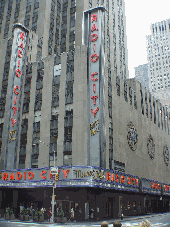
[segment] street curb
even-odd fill
[[[95,224],[100,225],[102,221],[106,221],[110,224],[113,224],[113,222],[118,221],[122,222],[126,222],[132,220],[136,220],[134,221],[147,218],[152,217],[163,215],[166,215],[170,213],[168,211],[167,213],[163,213],[151,214],[142,216],[134,217],[128,217],[122,220],[120,218],[111,220],[105,220],[89,222],[78,222],[72,223],[74,222],[59,223],[43,222],[34,222],[37,224],[49,224],[53,225],[54,224],[59,225],[57,224],[65,225],[63,224],[68,225],[83,225],[81,224],[86,225],[84,224],[88,225],[91,224],[89,225]],[[10,222],[17,222],[15,223],[19,222],[26,223],[30,224],[28,223],[33,223],[33,221],[22,221],[18,219],[10,220],[8,220],[4,218],[0,218],[0,222],[5,222],[3,221]]]

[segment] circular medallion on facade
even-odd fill
[[[129,147],[134,151],[135,151],[137,147],[138,138],[137,129],[136,131],[134,124],[132,122],[128,122],[130,123],[127,125],[128,129],[127,127],[128,132],[127,137]]]
[[[167,145],[165,145],[163,149],[164,161],[167,167],[169,164],[169,149]]]
[[[147,143],[148,153],[151,159],[154,159],[155,153],[155,147],[154,140],[151,134],[150,134],[147,140]]]

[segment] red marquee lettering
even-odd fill
[[[96,114],[99,109],[98,106],[94,112],[92,108],[91,110],[92,114],[93,112],[94,118]]]
[[[14,174],[12,172],[9,179],[10,180],[16,180],[14,178]]]
[[[114,174],[112,176],[112,181],[115,181]]]
[[[32,180],[34,177],[34,173],[33,172],[29,172],[28,175],[28,179]],[[30,175],[31,175],[31,176],[30,177]]]
[[[20,69],[16,69],[15,72],[17,77],[20,77],[21,75],[21,70]]]
[[[97,14],[93,14],[92,16],[91,14],[91,22],[96,21],[97,21]]]
[[[23,54],[21,50],[18,50],[18,57],[21,58],[22,58],[22,54]]]
[[[18,89],[18,90],[21,89],[17,86],[15,86],[14,89],[14,93],[17,95],[20,93],[15,90]]]
[[[24,172],[24,180],[26,180],[26,172]]]
[[[91,32],[92,32],[96,30],[98,31],[98,29],[94,23],[91,30]]]
[[[20,39],[24,40],[25,34],[22,32],[20,32]]]
[[[14,114],[15,116],[15,111],[17,111],[17,108],[16,107],[12,107],[13,110],[14,108]]]
[[[18,47],[21,47],[23,51],[24,47],[22,41]]]
[[[22,178],[22,174],[19,172],[17,172],[17,180],[20,180]]]
[[[138,179],[136,179],[136,184],[138,187]]]
[[[14,121],[13,118],[11,118],[13,126],[15,126],[13,125],[17,122],[16,118]]]
[[[98,96],[91,96],[91,99],[93,99],[94,106],[95,104],[96,98],[98,98]]]
[[[7,173],[3,173],[3,180],[7,180],[8,176],[8,174]]]
[[[119,180],[119,176],[120,175],[116,174],[116,182],[120,181]]]
[[[51,171],[49,171],[49,177],[51,180]]]
[[[107,173],[107,180],[110,180],[111,178],[111,174],[109,173]]]
[[[93,81],[97,81],[99,79],[97,78],[93,78],[93,76],[98,74],[99,73],[95,72],[91,74],[91,80]]]
[[[63,170],[64,174],[65,174],[65,178],[67,178],[67,175],[69,171],[69,168],[67,171]]]
[[[130,180],[130,177],[128,177],[128,184],[131,184],[129,180]]]
[[[93,42],[97,40],[98,36],[98,35],[94,33],[94,34],[91,35],[91,42]]]
[[[97,61],[99,56],[97,55],[99,54],[94,54],[91,56],[91,60],[93,63]],[[94,59],[92,58],[97,57]]]
[[[122,176],[122,182],[124,185],[125,181],[125,176]]]
[[[46,173],[46,171],[42,171],[41,173],[41,177],[44,179],[48,178],[47,177],[42,175]]]

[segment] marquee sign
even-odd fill
[[[159,195],[161,194],[161,190],[162,186],[160,182],[147,179],[143,178],[142,179],[141,183],[142,185],[142,192],[147,193],[155,194],[159,194]]]
[[[56,180],[56,187],[97,187],[109,189],[137,192],[141,189],[143,193],[170,195],[170,185],[168,184],[162,183],[144,178],[140,178],[136,176],[107,169],[97,167],[85,166],[77,166],[69,167],[58,167],[58,177]],[[45,168],[31,169],[4,170],[0,170],[0,187],[14,187],[18,188],[27,187],[52,187],[54,181],[52,173],[50,168],[46,167]]]
[[[97,7],[84,12],[84,28],[83,32],[84,36],[84,42],[88,47],[88,93],[87,91],[88,97],[87,96],[88,104],[88,117],[90,125],[88,135],[88,147],[89,161],[89,165],[94,166],[100,166],[100,159],[101,155],[105,149],[104,146],[105,142],[104,123],[104,52],[103,48],[104,44],[104,31],[103,27],[104,21],[104,15],[105,7]]]
[[[96,187],[104,187],[119,190],[134,191],[138,192],[139,188],[139,178],[134,176],[105,169],[98,168],[93,167],[79,166],[71,167],[58,167],[58,178],[56,182],[56,186],[59,187],[62,185],[65,186],[75,186]],[[51,173],[50,168],[41,168],[39,169],[27,169],[15,170],[11,171],[9,170],[4,170],[0,172],[0,187],[6,186],[17,187],[29,187],[38,186],[36,187],[45,186],[52,186],[53,179]]]
[[[17,143],[17,139],[16,139],[18,132],[18,126],[20,114],[21,94],[22,88],[23,74],[25,59],[26,46],[28,30],[26,28],[19,24],[15,24],[14,26],[13,37],[13,43],[11,60],[10,65],[10,72],[11,76],[8,78],[12,78],[13,82],[13,86],[11,91],[12,93],[10,116],[8,144],[7,150],[6,169],[15,168],[16,151]]]

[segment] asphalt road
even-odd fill
[[[141,219],[138,217],[137,216],[136,220],[131,220],[136,218],[134,217],[130,218],[129,220],[125,220],[121,221],[123,227],[130,226],[140,226],[141,222],[146,219],[151,222],[152,226],[160,227],[161,226],[169,227],[170,225],[170,213],[164,213],[166,214],[148,215],[150,216],[143,218],[142,216]],[[89,223],[76,223],[58,224],[46,224],[40,223],[42,224],[36,223],[27,223],[23,222],[5,221],[0,221],[0,227],[17,227],[21,226],[32,227],[40,226],[41,227],[48,227],[53,226],[62,227],[67,226],[67,227],[71,226],[82,227],[88,227],[93,226],[100,227],[100,224],[95,222]],[[112,227],[111,221],[109,221],[109,227]]]

